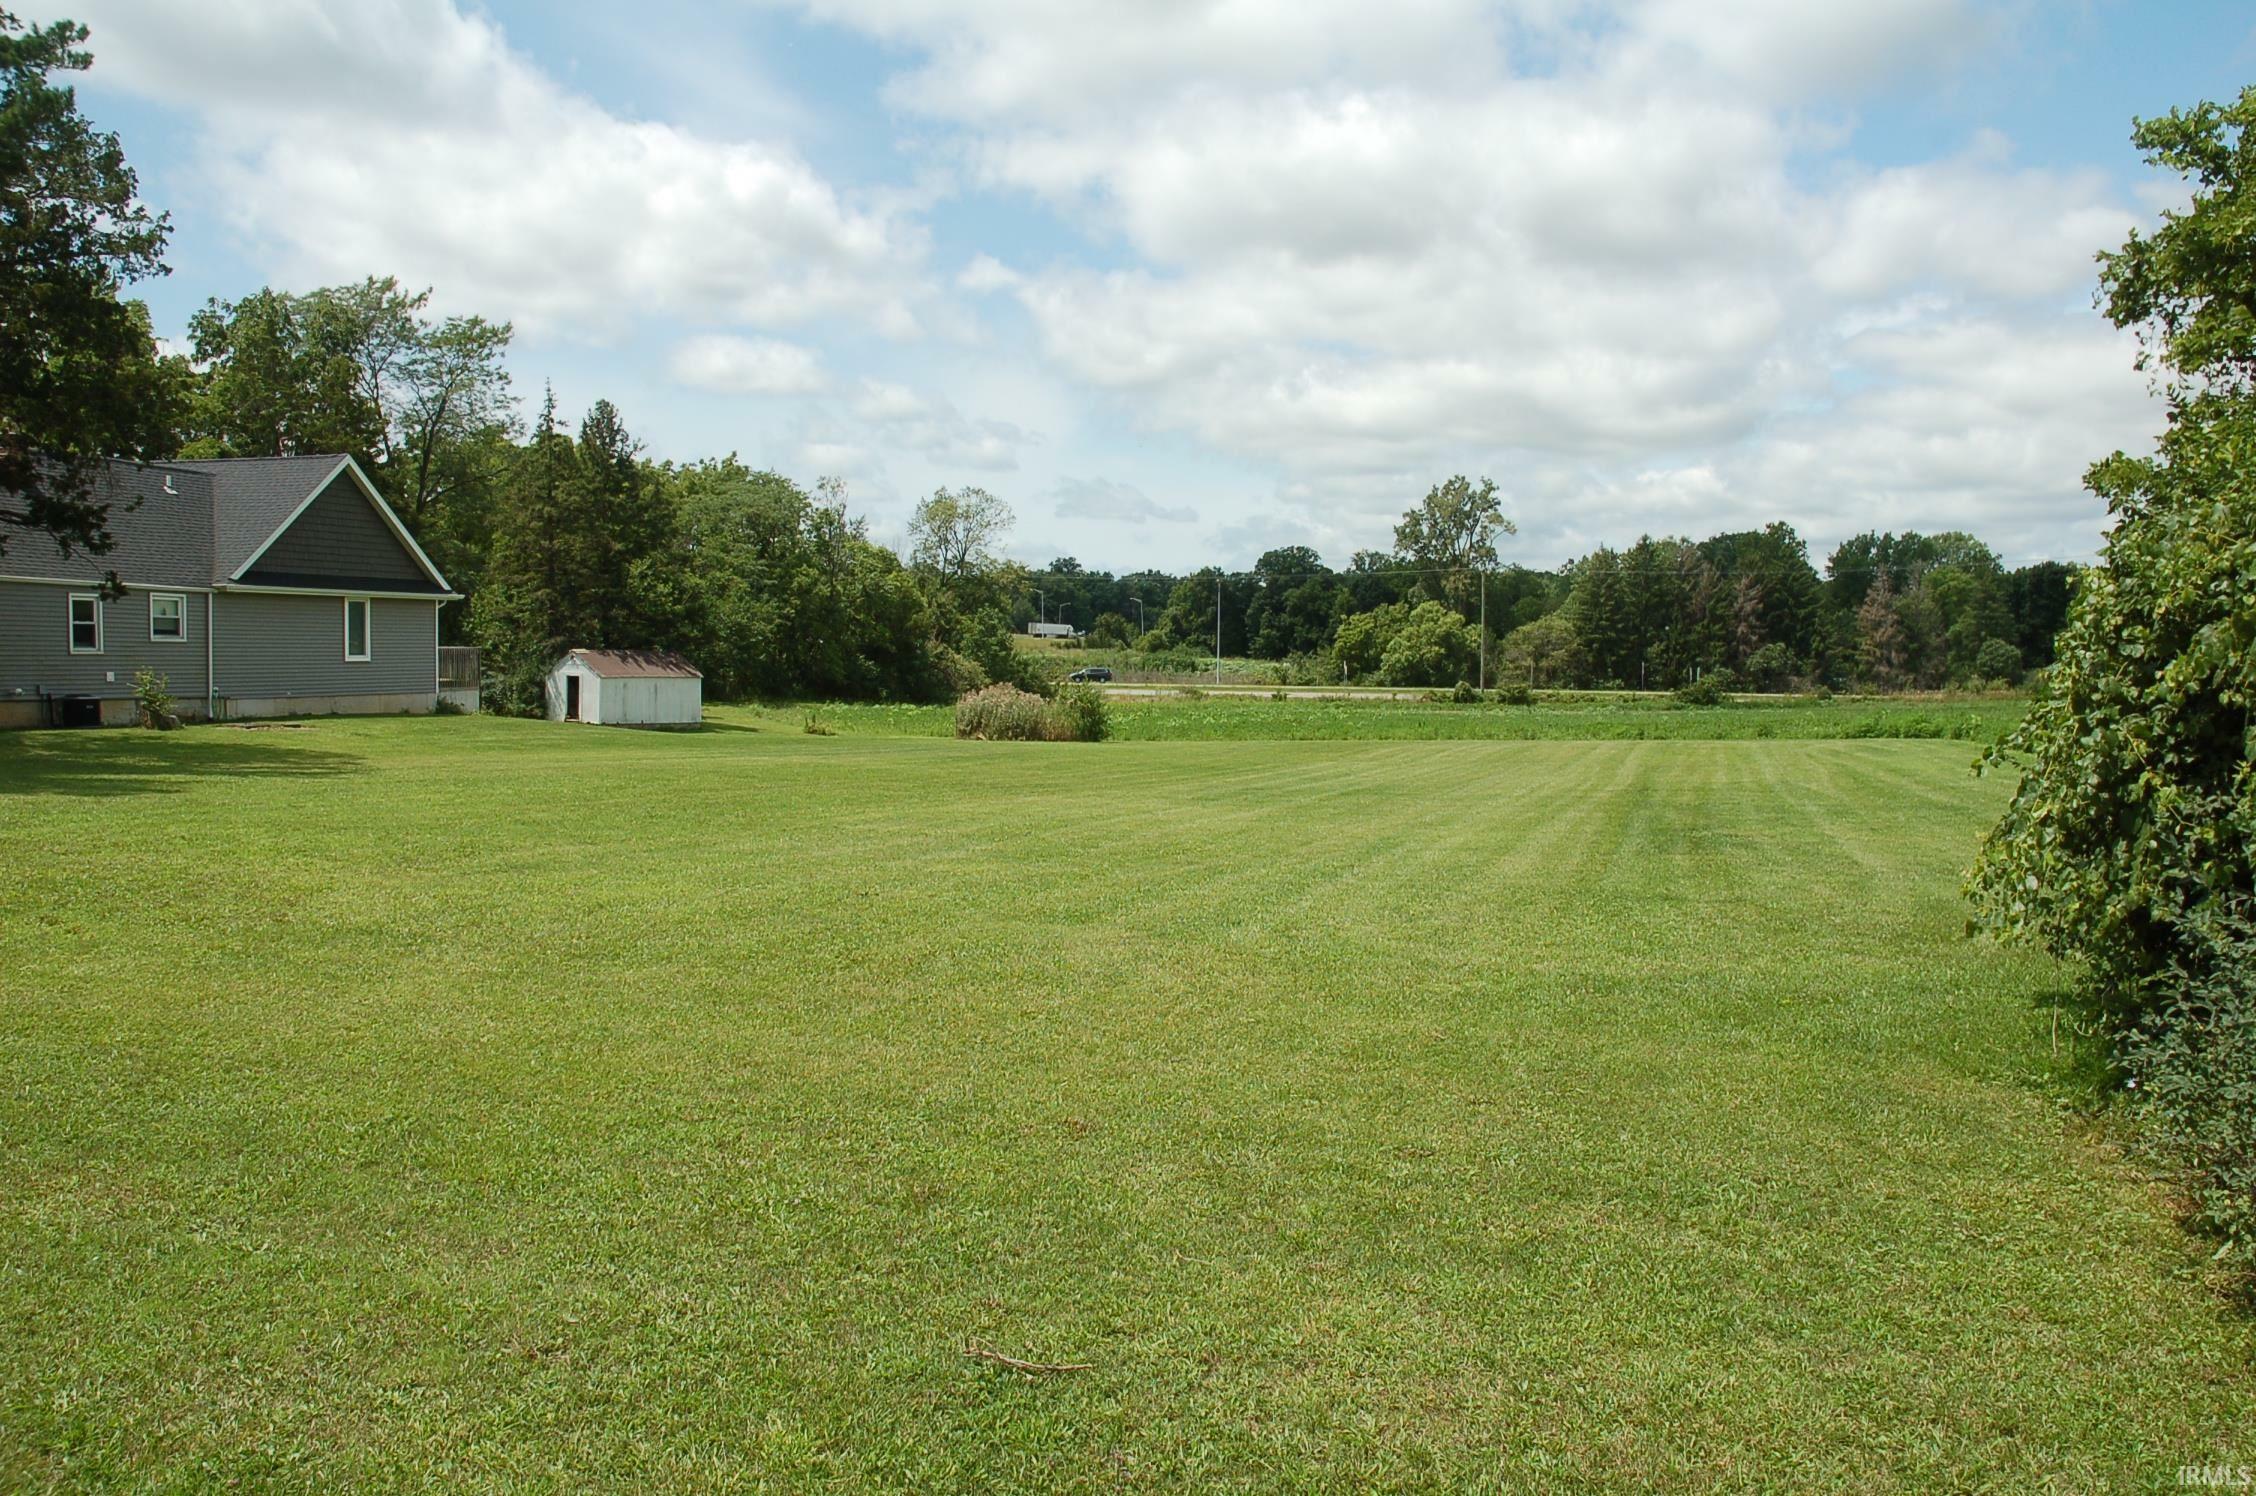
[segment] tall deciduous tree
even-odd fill
[[[89,68],[86,28],[65,20],[34,29],[0,9],[0,554],[16,531],[44,536],[64,551],[102,555],[110,549],[109,504],[95,493],[91,476],[105,457],[158,458],[175,450],[184,373],[158,357],[145,308],[120,299],[124,285],[166,273],[161,258],[170,224],[138,201],[136,180],[116,135],[96,131],[78,110],[74,90],[50,77]]]
[[[1410,565],[1429,573],[1418,581],[1424,594],[1445,601],[1467,617],[1478,607],[1478,573],[1496,565],[1495,539],[1499,535],[1516,533],[1515,523],[1503,515],[1496,484],[1485,476],[1476,484],[1459,474],[1432,488],[1418,506],[1405,514],[1395,531],[1397,549]]]

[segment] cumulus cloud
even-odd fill
[[[183,6],[152,0],[91,0],[76,12],[96,30],[103,79],[198,112],[207,185],[246,238],[269,249],[292,280],[355,280],[375,267],[438,287],[443,300],[575,335],[606,339],[649,312],[767,326],[838,314],[898,336],[917,330],[922,231],[873,200],[857,204],[778,142],[710,139],[661,122],[622,119],[563,87],[512,49],[494,23],[447,0],[372,0],[347,6],[226,0]]]
[[[851,414],[873,432],[875,439],[888,448],[916,453],[943,469],[993,473],[1017,470],[1020,449],[1038,443],[1041,437],[1010,421],[968,417],[944,397],[922,394],[904,385],[866,379],[850,406]]]
[[[1134,485],[1103,479],[1065,478],[1053,490],[1055,514],[1062,519],[1081,519],[1139,527],[1155,523],[1180,524],[1194,522],[1199,516],[1193,507],[1161,505]]]
[[[708,335],[687,340],[677,346],[670,360],[671,375],[681,384],[721,393],[750,394],[802,394],[823,389],[825,382],[818,358],[808,349],[782,340],[726,335]]]

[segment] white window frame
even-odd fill
[[[186,594],[157,592],[149,594],[149,635],[151,642],[186,643],[188,639],[188,611]],[[162,601],[169,601],[177,605],[179,630],[176,634],[162,634],[156,630],[157,604]]]
[[[103,652],[105,620],[102,599],[98,593],[73,592],[68,595],[67,622],[67,640],[69,652],[74,655],[99,655]],[[77,639],[76,607],[82,601],[91,603],[95,642],[91,648],[81,647]]]
[[[344,660],[349,663],[365,663],[372,661],[373,645],[373,622],[372,599],[362,596],[343,598],[343,636]],[[362,652],[355,654],[351,648],[351,612],[356,603],[362,608],[364,628]]]

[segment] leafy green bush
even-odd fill
[[[944,700],[957,700],[990,684],[989,674],[978,662],[945,645],[934,645],[932,651],[932,664]]]
[[[1515,706],[1533,706],[1535,698],[1533,688],[1525,682],[1516,682],[1499,686],[1492,694],[1495,701],[1500,705]]]
[[[1993,637],[1984,640],[1976,653],[1975,662],[1975,675],[1987,680],[2004,682],[2009,684],[2018,679],[2022,668],[2021,652],[2015,645],[2003,639]]]
[[[1482,699],[1481,693],[1469,680],[1459,679],[1450,693],[1450,700],[1456,704],[1478,704]]]
[[[1800,663],[1785,644],[1772,642],[1753,652],[1746,660],[1746,673],[1751,685],[1758,691],[1773,692],[1783,689],[1800,669]]]
[[[1385,645],[1379,661],[1378,676],[1384,684],[1402,686],[1441,686],[1464,677],[1476,662],[1480,642],[1473,628],[1451,610],[1439,602],[1425,602],[1409,613]]]
[[[2164,368],[2171,417],[2153,458],[2114,454],[2086,475],[2115,518],[2100,565],[2083,574],[2027,716],[1985,759],[1986,767],[2021,772],[2018,790],[1982,848],[1969,882],[1980,924],[2001,934],[2031,938],[2089,972],[2089,999],[2119,1063],[2140,1083],[2151,1133],[2183,1164],[2208,1223],[2248,1246],[2249,1132],[2256,1124],[2247,1020],[2256,883],[2256,463],[2256,260],[2249,257],[2247,225],[2256,209],[2256,87],[2228,106],[2207,105],[2140,123],[2134,137],[2151,163],[2173,169],[2196,186],[2192,205],[2103,259],[2102,284],[2111,321],[2140,330],[2144,365]]]
[[[1721,705],[1724,700],[1723,689],[1716,683],[1716,675],[1721,672],[1712,672],[1676,689],[1672,696],[1677,702],[1688,706],[1711,707]]]
[[[145,667],[136,672],[133,683],[133,692],[141,726],[158,730],[168,730],[182,725],[175,711],[176,701],[169,691],[169,678]]]
[[[2199,1227],[2224,1239],[2224,1251],[2256,1261],[2256,936],[2243,935],[2231,941],[2239,953],[2232,966],[2176,982],[2172,1002],[2124,1033],[2120,1059],[2133,1108],[2148,1122],[2148,1138],[2168,1170],[2182,1179]]]
[[[1058,739],[1067,741],[1096,742],[1105,740],[1110,734],[1109,709],[1103,693],[1088,685],[1068,685],[1060,689],[1050,708]]]

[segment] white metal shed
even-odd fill
[[[565,654],[546,682],[547,717],[551,720],[616,725],[682,726],[700,723],[702,711],[702,674],[679,656],[667,652],[575,649]]]

